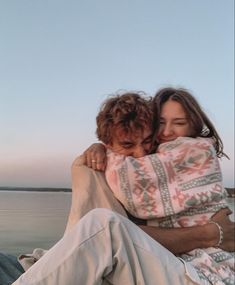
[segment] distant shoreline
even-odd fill
[[[72,192],[72,189],[70,188],[59,188],[41,187],[6,187],[2,186],[4,187],[0,187],[0,191],[20,191],[37,192]],[[228,197],[231,198],[235,198],[235,188],[225,188],[228,193]]]
[[[231,198],[235,198],[235,188],[225,188],[228,194],[228,197]]]
[[[0,191],[20,191],[37,192],[72,192],[71,188],[58,188],[42,187],[0,187]]]

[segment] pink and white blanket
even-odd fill
[[[187,227],[195,225],[202,225],[208,222],[212,215],[220,209],[227,207],[226,196],[226,192],[222,184],[222,177],[219,162],[211,139],[199,138],[180,137],[171,142],[162,144],[158,147],[157,153],[136,159],[130,156],[126,157],[110,151],[108,151],[108,159],[106,173],[106,179],[111,189],[116,197],[131,214],[136,217],[148,220],[148,225],[153,225],[163,227]],[[193,262],[202,278],[205,277],[215,284],[231,284],[234,280],[234,260],[231,254],[217,249],[213,248],[206,251],[199,249],[182,256],[186,261]],[[218,266],[213,266],[216,260]]]

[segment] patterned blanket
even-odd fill
[[[171,142],[162,144],[158,148],[157,153],[136,159],[132,157],[127,157],[108,151],[108,160],[106,172],[106,178],[109,185],[115,196],[133,216],[144,219],[148,219],[149,224],[162,227],[186,227],[196,225],[202,225],[208,222],[213,214],[222,208],[227,207],[226,198],[226,192],[222,184],[222,177],[219,162],[211,139],[201,138],[185,138],[181,137]],[[201,277],[209,279],[212,284],[234,284],[234,254],[224,252],[216,248],[205,249],[198,249],[181,256],[184,260],[192,262],[197,269]]]

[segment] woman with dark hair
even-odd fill
[[[165,88],[157,93],[153,100],[155,113],[160,115],[157,119],[158,124],[156,135],[158,146],[156,153],[141,158],[130,153],[123,155],[123,151],[113,149],[111,145],[107,146],[107,156],[106,179],[115,196],[122,204],[129,213],[135,217],[147,220],[147,225],[163,228],[182,228],[209,223],[216,225],[220,234],[217,244],[213,247],[195,249],[180,255],[185,261],[191,263],[197,270],[200,277],[214,284],[234,284],[234,253],[230,253],[217,248],[222,245],[223,231],[220,225],[211,221],[212,216],[221,209],[229,207],[226,201],[226,191],[223,186],[221,173],[218,158],[224,155],[222,142],[214,127],[193,96],[184,89]],[[133,127],[132,132],[136,132]]]
[[[168,87],[170,88],[164,88],[159,90],[156,94],[153,99],[153,107],[156,114],[160,114],[164,104],[169,101],[178,102],[182,107],[185,112],[186,116],[185,120],[188,122],[191,129],[191,137],[203,137],[212,138],[214,142],[214,146],[218,157],[227,156],[223,151],[223,144],[221,139],[213,124],[195,98],[190,94],[188,90],[181,88],[177,89]],[[160,120],[156,120],[156,124],[158,124],[157,129],[162,129],[162,125],[164,125],[164,122],[161,118]]]

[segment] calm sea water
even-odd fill
[[[53,245],[63,236],[69,212],[71,200],[71,193],[59,192],[26,192],[4,191],[0,191],[0,251],[1,251],[13,254],[30,253],[33,249],[38,247],[46,249],[50,248]],[[234,211],[234,205],[235,199],[230,198],[229,201],[230,208]]]
[[[50,248],[54,244],[63,236],[69,212],[71,199],[71,193],[61,192],[32,192],[4,191],[0,191],[0,251],[16,254],[25,253],[30,253],[33,249],[38,247],[46,249]]]

